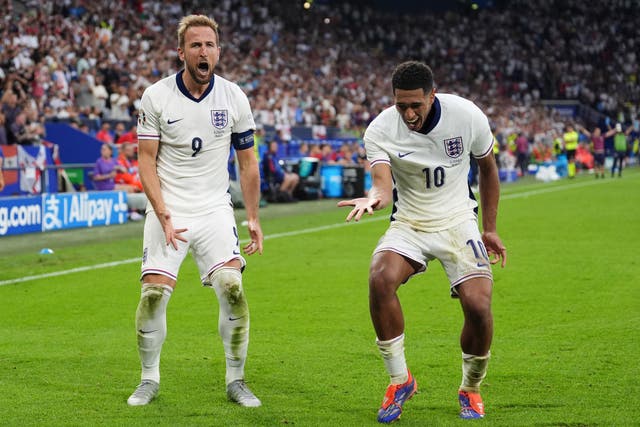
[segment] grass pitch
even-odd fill
[[[135,342],[134,315],[139,295],[138,280],[142,225],[137,223],[101,228],[0,238],[0,425],[103,425],[372,426],[388,380],[376,348],[367,306],[367,274],[370,254],[387,225],[388,212],[380,212],[355,224],[344,224],[346,209],[337,209],[334,200],[270,206],[262,210],[262,224],[266,237],[264,255],[249,257],[244,280],[252,316],[247,381],[263,402],[262,408],[242,409],[225,401],[223,349],[217,334],[217,304],[213,291],[200,287],[195,263],[187,257],[168,308],[168,337],[161,356],[162,384],[159,398],[147,407],[129,408],[125,401],[139,380],[139,364]],[[498,229],[508,249],[508,268],[495,268],[494,299],[495,335],[488,375],[482,390],[488,416],[475,424],[498,426],[579,426],[640,425],[637,413],[640,371],[637,360],[640,338],[640,264],[638,260],[640,168],[626,170],[623,178],[596,180],[591,176],[544,184],[527,179],[503,186]],[[408,362],[421,390],[407,405],[399,425],[409,426],[470,424],[457,419],[456,391],[460,381],[460,350],[457,341],[463,318],[457,301],[449,298],[447,279],[438,263],[431,263],[428,273],[416,277],[399,291],[406,319],[406,350]],[[53,248],[53,255],[39,255],[42,247]],[[244,212],[237,211],[239,224]]]

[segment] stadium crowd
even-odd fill
[[[371,7],[371,2],[363,0],[345,2],[311,1],[307,10],[302,1],[278,0],[224,0],[214,3],[196,0],[177,2],[120,0],[117,5],[108,0],[20,1],[3,0],[4,20],[0,28],[0,124],[0,144],[34,142],[44,137],[45,120],[68,120],[95,136],[104,121],[121,122],[126,127],[134,122],[142,91],[153,82],[179,69],[174,33],[165,31],[186,13],[204,13],[219,21],[224,60],[216,72],[239,84],[249,96],[257,125],[278,127],[285,141],[289,138],[288,129],[295,125],[340,127],[343,135],[360,137],[364,127],[391,101],[387,77],[396,63],[409,58],[423,59],[433,66],[438,91],[455,93],[474,100],[488,113],[499,142],[504,146],[509,135],[526,134],[532,147],[539,141],[549,146],[563,132],[564,120],[540,104],[541,99],[577,100],[591,108],[591,117],[610,116],[615,122],[630,123],[637,117],[640,93],[637,51],[640,41],[633,1],[615,0],[587,3],[574,0],[504,1],[492,8],[397,14]]]

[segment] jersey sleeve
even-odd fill
[[[236,109],[237,116],[232,128],[232,132],[231,139],[233,147],[237,150],[242,150],[250,148],[254,146],[254,130],[256,127],[248,99],[245,93],[241,90],[239,86],[235,85],[233,86]]]
[[[489,123],[488,119],[484,113],[476,106],[474,105],[472,124],[473,139],[471,146],[471,152],[474,158],[481,158],[485,157],[491,153],[493,149],[494,139]]]
[[[153,102],[153,91],[148,88],[142,95],[138,117],[137,130],[138,139],[143,139],[160,140],[160,114]]]
[[[384,141],[384,134],[380,128],[378,122],[374,120],[366,130],[363,138],[367,157],[370,163],[371,167],[375,166],[376,164],[383,163],[390,164],[390,159],[387,152],[382,149],[381,145]]]

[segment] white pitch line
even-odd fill
[[[133,258],[123,260],[81,267],[65,270],[18,278],[0,281],[0,286],[8,285],[23,282],[53,277],[98,269],[112,267],[131,263],[140,262],[141,258]],[[345,222],[323,226],[315,227],[299,230],[268,235],[263,238],[269,240],[284,237],[294,236],[332,229],[350,225],[349,223]],[[382,216],[374,218],[361,220],[361,222],[381,220],[388,220],[388,216]],[[240,244],[248,243],[250,240],[243,240]]]
[[[136,262],[140,262],[140,258],[129,259],[123,260],[89,266],[79,267],[67,270],[47,273],[8,280],[0,281],[0,286],[18,283],[28,281],[58,276],[91,270],[104,268]]]
[[[140,258],[133,258],[123,260],[82,267],[30,276],[0,281],[0,286],[41,279],[76,273],[85,271],[112,267],[136,262],[140,262]],[[578,187],[583,187],[612,182],[603,180],[599,181],[594,181],[572,184],[561,185],[548,188],[544,188],[517,193],[506,194],[501,196],[501,200],[507,200],[521,198],[541,194],[556,192]],[[277,239],[278,238],[295,236],[333,229],[350,225],[350,223],[344,222],[339,223],[274,234],[265,236],[265,240]],[[383,215],[372,218],[363,218],[362,222],[384,220],[388,220],[389,216]]]
[[[573,188],[590,186],[609,183],[612,181],[610,180],[594,180],[580,183],[560,185],[553,187],[543,188],[527,191],[517,193],[503,194],[500,196],[500,200],[506,200],[527,197],[533,195],[543,194],[555,192]]]

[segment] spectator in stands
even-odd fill
[[[321,154],[321,158],[320,159],[323,164],[335,164],[337,160],[337,155],[330,144],[328,143],[324,143],[320,145]]]
[[[370,164],[368,160],[366,155],[366,151],[363,144],[358,144],[357,150],[355,154],[356,162],[359,166],[360,165],[364,167],[365,171],[369,171],[370,169]]]
[[[298,150],[297,157],[303,158],[304,157],[309,157],[310,153],[309,144],[306,142],[302,142],[299,146]]]
[[[349,143],[342,144],[338,153],[336,153],[336,162],[342,165],[351,165],[355,164],[353,157],[353,152]]]
[[[96,132],[95,138],[102,142],[109,144],[112,144],[114,141],[113,136],[110,130],[112,128],[111,127],[110,123],[106,121],[102,123],[100,131]]]
[[[605,148],[605,137],[603,136],[599,127],[595,127],[591,133],[583,126],[579,125],[577,127],[579,131],[590,139],[590,147],[594,160],[595,178],[604,178]]]
[[[532,150],[532,154],[533,160],[536,164],[542,164],[547,163],[552,161],[553,157],[553,152],[550,146],[546,144],[542,141],[537,141],[534,145]]]
[[[517,157],[517,163],[520,170],[521,176],[526,176],[528,169],[528,164],[530,155],[529,142],[527,137],[524,132],[520,131],[515,141]]]
[[[263,174],[265,179],[278,185],[279,196],[282,196],[282,201],[288,202],[295,201],[293,194],[300,180],[298,174],[285,171],[280,164],[278,156],[278,141],[271,141],[268,150],[264,155],[262,161]]]
[[[4,157],[3,151],[0,148],[0,192],[4,189],[5,185],[4,177],[2,167],[3,167]]]
[[[309,157],[312,157],[317,159],[322,162],[322,152],[321,147],[319,144],[315,143],[314,144],[310,144]]]
[[[92,132],[88,124],[84,122],[82,122],[78,124],[78,129],[88,135],[92,135]]]
[[[110,114],[110,118],[116,120],[120,120],[129,121],[131,118],[129,111],[129,107],[130,99],[128,95],[128,91],[126,86],[122,85],[118,85],[116,90],[110,96],[110,103],[111,107]]]
[[[92,173],[92,177],[96,191],[123,191],[128,193],[129,219],[135,221],[143,219],[139,211],[144,211],[147,202],[147,198],[143,193],[139,192],[135,186],[130,184],[116,182],[116,176],[120,173],[124,173],[125,169],[113,157],[113,150],[111,144],[103,144],[101,148],[101,157],[97,160]]]
[[[10,125],[10,129],[15,138],[17,144],[26,145],[38,144],[41,140],[42,131],[38,123],[27,123],[27,114],[23,111],[17,115],[14,122]]]
[[[406,57],[412,46],[420,46],[419,55],[442,54],[436,73],[442,77],[438,90],[454,87],[459,94],[471,98],[500,118],[499,131],[511,133],[510,127],[521,128],[533,142],[541,131],[551,131],[550,112],[538,117],[538,99],[573,98],[606,114],[636,117],[640,96],[640,85],[636,84],[637,56],[631,47],[639,44],[633,2],[597,2],[593,4],[578,1],[526,3],[518,2],[491,2],[495,5],[469,16],[450,10],[454,19],[442,19],[442,14],[429,12],[400,16],[355,3],[349,7],[331,7],[332,21],[350,25],[325,25],[320,18],[328,9],[324,6],[305,9],[286,0],[255,0],[241,17],[233,7],[241,1],[217,2],[209,7],[193,0],[185,0],[178,8],[219,16],[231,32],[238,30],[247,38],[232,42],[224,49],[231,54],[223,76],[240,82],[251,101],[258,125],[339,125],[345,134],[356,136],[390,102],[385,81],[377,76],[387,73],[399,57]],[[18,104],[33,100],[47,117],[62,119],[75,116],[88,101],[84,79],[92,92],[93,117],[109,119],[109,108],[126,106],[128,119],[133,116],[138,98],[136,90],[176,71],[175,49],[171,49],[171,33],[164,32],[161,24],[175,20],[175,8],[163,7],[157,1],[137,2],[138,7],[115,8],[106,0],[84,2],[78,13],[71,13],[65,2],[25,2],[31,7],[26,14],[18,7],[4,11],[12,24],[3,29],[4,38],[11,41],[0,55],[0,91],[17,95]],[[381,29],[394,27],[400,18],[408,25],[420,24],[431,30],[422,34],[398,33],[387,39]],[[479,55],[461,55],[471,42],[460,34],[473,34],[476,40],[495,40]],[[96,30],[95,15],[107,25]],[[127,102],[122,101],[120,85],[125,87]],[[5,112],[7,123],[13,123],[15,116]],[[308,38],[303,34],[322,34],[321,39]],[[34,44],[25,43],[23,35],[34,39]],[[534,39],[519,37],[523,34],[536,34]],[[588,32],[575,32],[575,28],[590,28]],[[134,37],[131,28],[142,29]],[[564,19],[547,19],[552,14]],[[39,19],[33,24],[32,11]],[[433,34],[445,34],[434,40]],[[522,127],[529,121],[531,128]]]
[[[51,106],[52,114],[51,118],[60,119],[67,119],[72,116],[72,112],[74,108],[72,101],[69,97],[67,93],[63,92],[56,91],[53,86],[49,88],[47,97],[47,101],[46,105]]]
[[[3,94],[0,100],[1,106],[1,111],[5,117],[5,131],[7,134],[7,144],[17,144],[17,137],[12,132],[11,126],[15,121],[18,114],[23,110],[18,104],[18,96],[11,90],[6,90]]]
[[[92,177],[96,190],[103,191],[124,190],[122,191],[130,190],[130,186],[124,186],[121,184],[116,184],[115,179],[117,173],[119,172],[123,173],[127,171],[113,158],[113,150],[110,144],[104,143],[101,147],[101,156],[97,159],[93,170]]]
[[[42,117],[36,107],[30,104],[24,111],[26,115],[27,121],[27,132],[35,136],[36,143],[41,142],[45,137],[45,132],[44,117]]]
[[[129,130],[125,132],[122,133],[116,140],[116,144],[121,145],[119,144],[133,143],[137,143],[137,126],[135,121],[134,121]]]
[[[0,113],[0,145],[7,145],[8,143],[7,133],[5,125],[6,121],[5,115],[1,112]]]
[[[119,143],[117,142],[120,138],[125,132],[126,131],[125,124],[122,122],[117,122],[114,127],[112,135],[112,139],[114,143]]]
[[[71,83],[71,87],[74,94],[75,105],[81,109],[89,108],[95,104],[95,99],[86,73],[80,75],[78,79],[73,80]]]
[[[143,220],[143,214],[146,208],[148,200],[144,192],[138,171],[137,143],[125,143],[120,146],[120,152],[117,159],[118,164],[126,171],[121,170],[116,173],[115,182],[119,189],[128,193],[129,219],[133,221]]]
[[[122,168],[122,170],[118,171],[115,177],[115,183],[129,186],[133,192],[143,192],[143,188],[138,173],[138,163],[136,149],[136,144],[128,142],[121,145],[117,161]]]
[[[103,83],[103,76],[99,74],[95,75],[96,71],[92,69],[91,74],[95,76],[91,85],[91,89],[94,101],[92,106],[99,109],[101,111],[105,109],[107,101],[109,95]]]

